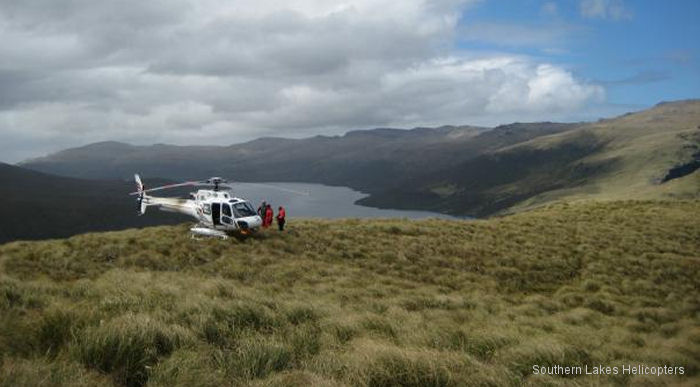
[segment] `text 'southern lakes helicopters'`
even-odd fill
[[[142,216],[148,207],[153,206],[165,211],[182,213],[194,217],[199,223],[189,230],[195,235],[208,236],[226,238],[230,235],[239,234],[245,235],[255,231],[262,225],[262,220],[249,201],[233,196],[230,192],[231,188],[223,178],[213,177],[205,181],[191,181],[146,189],[137,173],[135,179],[138,190],[129,195],[137,195],[138,213]],[[147,193],[183,186],[200,186],[211,187],[211,189],[201,189],[190,194],[193,199],[188,199],[152,196]]]

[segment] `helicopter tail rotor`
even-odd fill
[[[137,190],[135,193],[137,196],[137,211],[138,215],[142,215],[145,213],[147,206],[144,200],[144,186],[138,174],[135,174],[134,176],[137,188]]]

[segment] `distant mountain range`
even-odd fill
[[[700,164],[700,100],[688,100],[660,104],[648,110],[590,123],[518,123],[491,128],[467,126],[448,126],[437,128],[353,130],[342,136],[319,136],[302,139],[266,138],[229,146],[178,146],[168,145],[136,146],[115,142],[102,142],[67,150],[21,163],[21,167],[52,174],[86,179],[128,179],[137,171],[150,178],[188,179],[219,175],[240,181],[294,181],[348,186],[371,194],[360,203],[378,207],[431,210],[460,215],[485,216],[562,199],[596,198],[600,199],[697,197],[700,193],[700,176],[696,170]]]
[[[412,177],[417,174],[447,168],[457,162],[469,160],[477,155],[544,135],[561,132],[577,125],[543,123],[538,124],[513,124],[492,129],[472,127],[417,128],[412,130],[382,129],[349,132],[343,136],[318,136],[304,139],[262,138],[250,142],[228,146],[178,146],[168,145],[136,146],[115,142],[103,142],[66,150],[41,158],[25,161],[21,166],[49,173],[72,177],[98,179],[122,179],[132,176],[136,170],[146,177],[162,177],[176,179],[189,179],[222,174],[238,181],[298,181],[348,186],[369,191],[390,186],[396,181]]]

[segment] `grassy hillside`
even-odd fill
[[[557,200],[600,199],[664,199],[700,197],[700,119],[700,99],[660,104],[651,109],[593,123],[583,124],[567,131],[539,137],[483,154],[432,173],[416,176],[409,180],[398,182],[392,187],[362,200],[362,204],[382,207],[415,208],[481,217],[504,211],[517,211]]]
[[[185,225],[82,235],[64,240],[8,243],[0,247],[0,385],[220,385],[349,385],[378,386],[523,385],[700,384],[700,201],[637,201],[559,204],[520,214],[483,221],[293,220],[285,234],[272,231],[244,241],[190,240]],[[532,376],[532,365],[650,365],[684,367],[684,375]]]
[[[136,217],[136,205],[134,200],[127,195],[134,190],[134,183],[125,181],[101,181],[76,179],[54,176],[6,164],[0,162],[0,243],[21,239],[43,239],[69,236],[90,231],[102,231],[167,224],[177,224],[189,218],[181,215],[155,211],[147,217]]]
[[[537,147],[546,148],[559,141],[569,141],[581,132],[590,133],[604,145],[600,151],[580,159],[580,166],[611,165],[611,169],[602,171],[574,188],[558,190],[539,195],[521,204],[521,207],[557,199],[573,200],[578,199],[596,199],[617,200],[633,197],[639,199],[690,198],[700,196],[700,173],[697,169],[700,165],[700,100],[661,103],[652,109],[633,114],[629,114],[613,120],[602,120],[587,127],[561,136],[554,135],[529,143]],[[687,175],[671,176],[670,171],[685,165]]]

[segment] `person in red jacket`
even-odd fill
[[[267,204],[267,206],[265,210],[265,214],[262,227],[263,226],[265,228],[269,227],[272,223],[273,219],[273,211],[270,204]]]
[[[285,209],[281,206],[279,206],[278,210],[278,214],[276,218],[279,230],[279,231],[283,231],[286,220],[285,219],[286,214]]]

